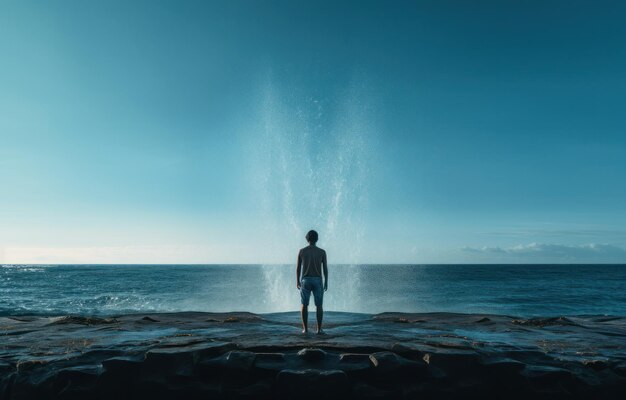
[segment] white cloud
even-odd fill
[[[482,247],[478,248],[470,247],[463,247],[462,250],[465,254],[471,257],[481,259],[481,261],[506,262],[556,262],[565,263],[569,262],[576,263],[580,262],[615,263],[626,263],[626,249],[615,245],[593,243],[577,245],[551,244],[541,243],[532,243],[528,244],[522,244],[510,247]]]
[[[584,229],[515,229],[503,231],[490,231],[481,233],[486,236],[528,238],[537,237],[605,237],[622,238],[626,237],[626,230],[593,229]]]

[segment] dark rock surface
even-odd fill
[[[172,313],[124,315],[108,317],[79,316],[41,317],[34,316],[0,317],[0,399],[134,399],[138,398],[233,399],[340,399],[384,398],[389,399],[457,398],[508,399],[619,399],[626,398],[626,317],[560,317],[525,319],[504,316],[437,313],[421,314],[388,313],[371,315],[330,312],[326,314],[326,335],[301,334],[297,313],[256,315],[248,313]]]

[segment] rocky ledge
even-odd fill
[[[502,398],[623,399],[626,394],[626,317],[568,317],[525,319],[504,316],[439,313],[417,314],[388,313],[373,315],[326,312],[326,335],[300,334],[297,313],[266,314],[185,312],[181,313],[137,314],[103,318],[83,316],[46,317],[36,316],[0,317],[0,399],[159,399],[163,398],[206,399],[272,398],[291,399],[354,399],[377,398],[401,399]]]

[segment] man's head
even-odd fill
[[[311,230],[307,233],[306,238],[306,240],[311,244],[315,244],[318,240],[318,234],[315,230]]]

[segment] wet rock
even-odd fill
[[[79,365],[59,370],[56,374],[56,384],[62,386],[66,386],[67,384],[78,385],[93,384],[104,369],[99,365]]]
[[[516,360],[504,357],[491,357],[482,361],[481,366],[476,368],[476,373],[471,375],[476,379],[480,379],[482,384],[480,389],[484,392],[494,392],[498,393],[507,392],[513,392],[519,394],[521,389],[524,387],[526,378],[520,373],[526,368],[526,364]],[[463,375],[460,375],[456,380],[462,380]]]
[[[206,357],[214,357],[220,354],[223,354],[228,351],[236,348],[238,346],[234,343],[228,342],[206,342],[208,343],[199,344],[193,347],[192,351],[193,350],[196,360],[200,360]]]
[[[489,373],[500,375],[510,375],[517,374],[526,368],[526,364],[516,360],[510,358],[502,357],[493,357],[482,361],[482,366],[486,368]]]
[[[90,326],[94,325],[111,324],[120,323],[116,318],[102,318],[91,316],[66,316],[58,319],[50,323],[50,325],[57,325],[74,324]]]
[[[382,321],[398,323],[420,323],[425,322],[425,320],[412,318],[415,314],[410,314],[390,312],[386,312],[377,314],[372,317],[372,320],[378,321]]]
[[[16,368],[8,362],[4,361],[0,359],[0,399],[8,398],[8,392],[15,376],[14,372]]]
[[[558,317],[542,318],[520,319],[516,319],[511,321],[513,324],[530,326],[542,328],[548,326],[579,326],[578,324],[571,320],[563,316]]]
[[[272,385],[270,381],[259,381],[249,385],[241,387],[233,387],[224,389],[225,394],[228,399],[272,399]]]
[[[119,357],[113,357],[102,361],[102,365],[104,369],[104,372],[113,372],[120,373],[126,375],[131,375],[139,371],[142,361],[139,356],[121,356]]]
[[[10,390],[17,374],[14,372],[5,371],[4,373],[0,373],[0,399],[9,399]]]
[[[146,362],[172,362],[181,361],[195,363],[196,361],[205,357],[213,357],[226,352],[236,347],[233,343],[225,342],[201,342],[186,346],[153,348],[148,351],[145,356]]]
[[[455,393],[456,389],[452,386],[452,382],[446,382],[442,385],[439,385],[440,382],[434,382],[430,380],[425,381],[410,382],[402,387],[402,399],[406,400],[410,400],[414,399],[418,400],[427,399],[475,399],[466,393],[459,395]],[[484,399],[490,399],[490,396],[485,396]],[[497,399],[500,397],[494,397]]]
[[[322,360],[326,357],[327,353],[321,349],[315,348],[304,348],[297,353],[298,356],[304,360],[310,362],[318,362]]]
[[[402,356],[406,358],[413,359],[422,359],[424,354],[420,346],[416,346],[412,344],[406,343],[396,343],[391,346],[391,351]]]
[[[522,373],[534,387],[550,388],[558,387],[559,389],[570,384],[572,380],[572,373],[568,370],[561,368],[549,366],[528,366]]]
[[[149,316],[143,316],[145,317],[141,318],[142,321],[151,322],[159,322],[158,320],[153,318]]]
[[[159,380],[144,380],[137,383],[130,393],[129,399],[169,400],[174,399],[196,400],[207,399],[224,399],[225,397],[219,384],[208,382],[191,381],[171,382]]]
[[[194,352],[189,350],[185,351],[177,351],[181,348],[164,348],[149,350],[145,355],[145,360],[142,366],[142,375],[150,375],[158,373],[163,374],[169,374],[173,373],[184,374],[190,374],[196,359]]]
[[[424,355],[423,359],[428,365],[431,368],[439,369],[449,376],[472,375],[479,373],[480,361],[480,357],[475,351],[451,350],[440,349],[435,352],[430,352]]]
[[[624,377],[626,377],[626,362],[622,362],[613,366],[612,370],[618,375]]]
[[[16,373],[15,377],[10,390],[11,400],[26,399],[46,399],[51,398],[55,395],[53,388],[55,371],[44,368],[41,368],[22,373]]]
[[[387,390],[375,387],[363,382],[355,383],[352,393],[352,398],[357,399],[392,399],[401,397],[399,391],[395,391]]]
[[[204,321],[209,322],[236,323],[260,322],[264,320],[260,316],[253,313],[245,312],[231,312],[229,313],[198,313],[196,314],[205,318]],[[207,318],[205,317],[210,316]]]
[[[24,360],[19,360],[16,365],[16,368],[19,373],[23,373],[32,369],[35,368],[42,366],[48,363],[48,360],[40,359],[28,359]]]
[[[128,356],[128,353],[118,349],[97,349],[93,350],[88,350],[81,353],[80,356],[72,360],[73,363],[78,362],[88,364],[93,361],[97,361],[120,356]]]
[[[468,393],[468,392],[476,389],[483,385],[483,379],[475,377],[471,377],[473,378],[466,378],[460,379],[456,381],[456,385],[462,392],[463,393]]]
[[[89,387],[82,387],[68,386],[63,390],[56,395],[54,400],[82,400],[94,397],[93,388]]]
[[[12,364],[7,361],[5,361],[0,359],[0,376],[14,370],[14,368]]]
[[[205,358],[197,362],[194,367],[193,372],[197,375],[206,378],[218,378],[224,375],[226,363],[226,355],[216,357],[212,358]]]
[[[238,351],[234,350],[229,352],[226,357],[225,366],[230,369],[237,370],[245,371],[249,371],[252,367],[255,361],[256,355],[255,353],[248,351]]]
[[[360,315],[329,314],[334,334],[313,337],[295,334],[294,327],[298,314],[267,315],[262,318],[244,313],[162,313],[148,316],[156,321],[141,320],[146,314],[115,317],[119,324],[91,318],[28,317],[20,321],[0,317],[0,324],[6,333],[0,347],[0,399],[84,399],[121,400],[143,398],[277,398],[328,398],[342,392],[345,399],[370,397],[436,399],[481,398],[550,399],[554,397],[584,399],[620,399],[626,391],[626,364],[621,351],[626,333],[626,317],[597,322],[593,317],[548,318],[512,323],[512,317],[489,315],[471,315],[442,313],[414,314],[391,313],[379,318]],[[101,365],[102,372],[83,370],[74,367]],[[232,324],[221,323],[231,317],[240,322]],[[410,323],[393,323],[398,318],[406,318]],[[417,329],[413,323],[419,318],[422,322]],[[218,341],[236,341],[237,345]]]
[[[369,354],[348,353],[344,353],[339,356],[339,368],[345,371],[353,372],[360,371],[368,371],[371,367],[370,357]]]
[[[175,347],[154,348],[145,353],[145,361],[142,367],[142,375],[164,374],[189,375],[193,373],[194,367],[200,360],[205,358],[219,355],[235,347],[233,343],[211,342],[204,342],[187,346]]]
[[[547,355],[544,351],[530,350],[519,350],[515,349],[494,353],[487,353],[487,356],[496,358],[499,357],[504,357],[513,359],[525,363],[526,365],[541,364],[550,363],[552,358]]]
[[[285,360],[285,354],[283,353],[256,353],[256,358],[258,361],[269,362],[284,362]]]
[[[422,361],[415,361],[406,359],[392,352],[378,352],[370,355],[369,359],[375,373],[387,376],[393,375],[394,378],[408,375],[416,377],[426,372],[426,364]]]
[[[172,336],[167,336],[160,339],[158,343],[158,348],[173,347],[182,347],[186,346],[202,344],[211,343],[212,341],[208,340],[207,342],[206,338],[197,337],[192,334],[188,333],[184,334],[180,333]]]
[[[286,361],[285,354],[281,353],[257,353],[255,358],[254,367],[255,369],[259,370],[263,373],[276,373],[281,370],[285,368]]]
[[[114,357],[102,361],[103,371],[96,383],[96,391],[102,399],[113,399],[120,400],[128,398],[136,380],[142,367],[143,361],[139,356],[128,356],[124,357]]]
[[[287,399],[302,398],[306,399],[333,398],[345,398],[348,394],[349,390],[348,379],[346,373],[340,370],[317,370],[313,369],[299,370],[291,370],[287,369],[279,372],[276,382],[276,389],[280,398]]]
[[[92,390],[95,385],[98,378],[102,371],[102,367],[99,365],[80,365],[78,366],[70,367],[59,370],[54,377],[53,388],[53,392],[59,395],[63,394],[62,398],[79,398]]]
[[[596,371],[600,371],[609,368],[609,364],[605,361],[601,360],[584,360],[582,363],[585,367],[590,368]]]

